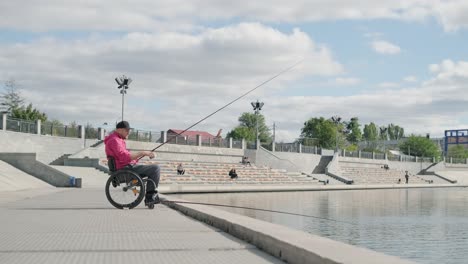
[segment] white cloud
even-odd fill
[[[314,117],[322,116],[328,118],[337,114],[346,120],[357,115],[362,125],[372,121],[379,125],[385,125],[391,123],[398,124],[404,127],[406,132],[420,134],[430,133],[433,137],[442,137],[444,130],[468,126],[464,118],[468,113],[466,106],[468,102],[468,62],[462,61],[450,63],[448,59],[436,65],[442,70],[437,74],[417,87],[393,90],[392,89],[380,90],[349,96],[297,96],[285,98],[268,98],[269,106],[264,108],[268,113],[267,120],[274,118],[279,128],[288,127],[297,132],[297,138],[305,120]],[[293,114],[283,109],[294,109]]]
[[[419,79],[415,76],[406,76],[403,80],[406,82],[417,82],[418,80]]]
[[[200,21],[228,21],[232,19],[267,22],[291,22],[295,23],[307,21],[338,20],[342,19],[353,20],[388,19],[410,21],[421,21],[434,18],[448,31],[452,31],[468,27],[468,3],[463,0],[414,0],[410,1],[402,0],[348,0],[337,1],[319,0],[315,1],[295,0],[290,1],[272,0],[259,0],[248,4],[224,0],[216,1],[198,1],[164,0],[153,1],[143,0],[130,2],[105,0],[101,1],[80,1],[30,0],[0,1],[0,28],[41,31],[56,30],[81,30],[100,31],[104,30],[121,31],[138,31],[181,30],[195,30],[199,28],[194,23]]]
[[[386,41],[378,40],[376,40],[371,43],[372,48],[378,53],[392,55],[400,53],[401,51],[400,47],[396,45]]]
[[[67,121],[90,122],[94,124],[112,123],[120,116],[121,100],[114,78],[124,73],[134,79],[126,97],[126,116],[138,127],[157,129],[184,128],[303,58],[304,62],[256,91],[244,101],[239,102],[202,124],[212,130],[222,128],[226,131],[236,125],[238,115],[244,111],[250,111],[249,101],[275,90],[284,89],[292,81],[308,76],[333,76],[343,72],[343,66],[333,58],[332,52],[325,46],[316,43],[305,33],[298,29],[285,33],[257,23],[243,23],[226,27],[206,29],[196,33],[132,33],[111,39],[104,38],[97,35],[85,40],[62,40],[50,38],[21,44],[0,44],[0,79],[14,78],[21,84],[23,95],[37,107],[52,117]]]
[[[455,76],[462,77],[468,77],[468,62],[462,61],[455,62],[451,60],[445,60],[438,64],[432,64],[429,66],[429,70],[433,73],[437,74],[438,78],[451,78]]]
[[[397,83],[391,82],[382,82],[384,83],[380,83],[379,82],[378,87],[385,88],[395,88],[401,86]]]
[[[447,60],[428,66],[433,77],[411,88],[390,89],[399,85],[395,83],[381,83],[382,89],[350,96],[293,96],[277,95],[277,89],[286,89],[302,78],[312,75],[330,76],[338,83],[359,83],[359,78],[338,77],[344,70],[327,48],[314,42],[306,33],[296,30],[286,34],[260,24],[240,24],[234,26],[204,30],[197,33],[133,33],[110,41],[96,36],[87,40],[65,41],[46,39],[36,42],[0,46],[0,70],[2,79],[15,78],[21,85],[23,95],[37,107],[51,116],[66,121],[90,122],[97,125],[107,122],[112,123],[120,117],[121,97],[114,82],[116,76],[125,73],[134,79],[126,99],[125,115],[134,127],[158,131],[170,128],[185,128],[189,126],[293,63],[300,57],[308,58],[304,63],[223,110],[197,126],[196,130],[206,130],[214,133],[222,127],[224,134],[237,125],[237,119],[241,113],[251,111],[250,102],[259,99],[266,103],[262,111],[270,127],[274,121],[278,126],[277,137],[278,141],[288,141],[298,137],[304,122],[311,117],[341,115],[345,120],[358,115],[362,124],[372,121],[382,125],[392,123],[401,125],[410,133],[430,133],[434,136],[440,136],[445,129],[468,126],[462,120],[468,113],[468,62]]]
[[[363,35],[367,38],[375,39],[383,37],[384,34],[380,32],[369,32],[367,33],[366,33]]]
[[[431,7],[432,11],[431,12],[438,20],[442,25],[446,31],[455,31],[461,28],[468,28],[468,2],[463,0],[441,1],[436,1]]]
[[[352,78],[354,77],[346,78],[339,77],[334,79],[333,84],[340,86],[347,86],[356,85],[360,83],[360,79],[358,78]]]

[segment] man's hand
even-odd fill
[[[154,152],[148,151],[146,151],[145,156],[147,156],[151,159],[155,157],[155,156]]]

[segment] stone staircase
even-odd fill
[[[57,158],[53,161],[48,164],[52,165],[64,165],[64,160],[70,156],[72,154],[65,154],[61,155],[61,156]]]
[[[358,166],[354,167],[348,166],[340,166],[341,175],[348,178],[354,180],[354,184],[397,184],[399,179],[401,179],[401,184],[405,184],[405,172],[400,170],[392,169],[387,170],[379,167],[362,167]],[[409,180],[409,184],[428,184],[428,182],[420,177],[414,175],[410,175]]]
[[[156,161],[145,161],[145,163],[150,164],[154,163],[159,165],[161,169],[161,175],[160,184],[290,184],[319,184],[318,180],[303,175],[299,172],[287,172],[283,170],[279,170],[267,168],[259,168],[254,165],[250,166],[246,166],[239,163],[223,163],[201,162],[193,162],[189,161],[183,162],[164,160]],[[227,173],[233,168],[237,169],[238,179],[231,180]],[[177,175],[177,164],[182,163],[185,170],[185,175]]]

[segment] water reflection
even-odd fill
[[[325,220],[250,210],[216,207],[221,209],[266,221],[283,225],[351,244],[366,247],[374,250],[424,263],[447,263],[454,264],[467,263],[464,256],[468,250],[468,188],[447,188],[445,189],[413,189],[315,192],[240,193],[220,194],[201,194],[171,195],[184,199],[200,202],[225,204],[283,211],[334,219],[354,223],[353,225]]]

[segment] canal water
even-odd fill
[[[294,192],[248,193],[194,194],[180,194],[170,196],[198,202],[222,204],[275,210],[315,216],[353,223],[352,224],[326,220],[252,210],[217,207],[216,208],[301,230],[309,233],[326,237],[335,240],[415,261],[421,263],[442,263],[455,264],[468,263],[468,188],[429,188],[425,189],[356,190],[342,191]]]

